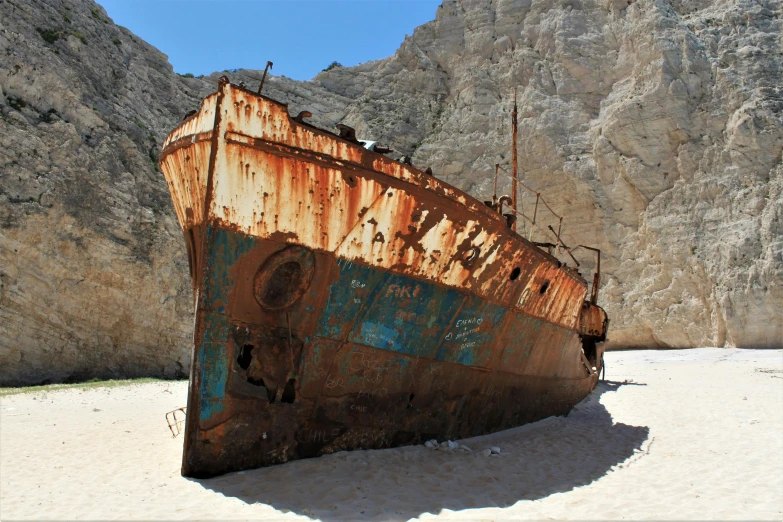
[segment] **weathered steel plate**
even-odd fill
[[[598,376],[585,361],[580,334],[593,336],[602,314],[584,305],[587,283],[551,257],[509,230],[495,211],[427,174],[289,117],[285,106],[222,81],[218,92],[205,100],[200,111],[175,130],[165,144],[161,162],[188,245],[197,311],[182,474],[201,477],[347,449],[385,447],[439,438],[459,438],[491,432],[567,411],[593,388]]]

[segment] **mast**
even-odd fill
[[[517,108],[516,87],[514,90],[514,103],[512,115],[512,206],[515,218],[518,210],[517,205],[517,183],[518,177],[517,154],[517,117],[518,113]],[[512,230],[516,231],[516,219],[512,223]]]
[[[264,84],[266,79],[268,70],[273,67],[273,63],[271,61],[267,61],[261,81],[258,91],[258,94],[261,94],[263,89]]]

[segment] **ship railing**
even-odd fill
[[[557,219],[558,225],[557,231],[549,224],[545,230],[549,232],[554,240],[559,254],[561,249],[567,252],[578,268],[579,264],[574,257],[570,248],[568,248],[562,240],[562,233],[563,217],[555,212],[540,193],[519,180],[516,181],[523,189],[531,194],[536,196],[536,199],[532,218],[527,215],[523,212],[513,208],[510,205],[504,209],[503,205],[511,203],[512,199],[510,196],[505,196],[497,197],[497,183],[498,173],[501,172],[513,179],[513,176],[505,169],[496,163],[495,168],[494,193],[492,202],[487,202],[488,205],[497,211],[507,219],[507,223],[509,227],[515,230],[515,222],[518,216],[530,223],[530,228],[526,239],[533,243],[533,237],[538,225],[539,211],[539,207],[542,206]],[[511,211],[511,214],[504,214],[504,210]],[[545,246],[548,244],[543,242],[541,246]]]
[[[551,255],[551,249],[555,248],[558,255],[563,251],[567,253],[578,269],[580,265],[573,253],[581,248],[595,252],[597,257],[596,266],[592,284],[590,302],[596,305],[600,283],[600,249],[583,245],[579,245],[573,248],[569,248],[562,239],[563,229],[563,217],[555,212],[540,193],[517,178],[516,182],[527,192],[536,196],[534,210],[532,218],[524,213],[512,207],[512,197],[505,195],[498,198],[497,191],[498,173],[502,172],[513,180],[513,175],[500,165],[495,164],[494,191],[492,200],[485,203],[506,218],[507,225],[516,232],[515,224],[518,216],[530,223],[530,228],[526,239],[541,249],[547,248]],[[558,225],[556,230],[548,223],[545,229],[539,226],[538,229],[548,232],[556,243],[533,241],[535,231],[537,230],[540,204],[555,217]],[[504,210],[512,212],[504,214]],[[504,209],[504,203],[509,206]]]

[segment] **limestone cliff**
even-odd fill
[[[16,384],[89,378],[154,375],[172,377],[188,374],[193,305],[184,244],[163,177],[156,165],[159,144],[187,111],[197,108],[202,97],[215,88],[215,81],[177,76],[164,55],[125,29],[114,25],[102,8],[89,0],[0,0],[0,384]],[[307,86],[282,79],[271,79],[268,92],[297,106],[298,101],[318,111],[317,123],[332,124],[343,116],[347,101],[315,85]]]
[[[781,3],[767,0],[616,0],[598,1],[444,1],[433,21],[418,28],[392,57],[350,68],[334,68],[305,83],[272,76],[264,93],[291,104],[291,112],[310,109],[315,123],[328,128],[341,121],[356,127],[359,135],[380,140],[432,167],[436,175],[482,198],[491,195],[493,164],[509,165],[511,95],[517,88],[520,111],[519,165],[526,184],[542,192],[558,213],[563,213],[566,244],[595,244],[603,250],[604,287],[600,300],[611,316],[611,346],[783,345],[783,202],[781,62]],[[164,135],[215,86],[218,74],[199,79],[176,76],[164,55],[123,28],[115,26],[100,7],[88,0],[0,0],[0,384],[16,384],[97,376],[182,375],[187,371],[192,323],[192,301],[183,242],[156,159]],[[228,74],[233,81],[256,85],[262,73],[244,70]],[[580,250],[585,274],[592,268],[590,257]],[[534,198],[521,199],[528,214]]]
[[[372,83],[363,79],[364,92],[351,107],[346,118],[365,134],[380,136],[402,148],[415,149],[414,163],[430,165],[438,176],[480,197],[491,195],[494,163],[509,167],[511,93],[518,88],[520,115],[519,153],[522,176],[528,186],[543,193],[559,214],[564,214],[565,244],[595,244],[603,250],[604,285],[600,301],[611,317],[610,347],[783,346],[783,183],[781,161],[783,145],[783,98],[781,94],[781,2],[774,1],[718,0],[684,1],[653,0],[600,2],[519,0],[472,1],[444,1],[435,21],[418,28],[393,57],[374,66]],[[315,82],[338,92],[367,75],[348,68],[320,74]],[[522,198],[525,213],[532,215],[535,196]],[[540,219],[535,236],[544,241],[547,223]],[[591,258],[580,251],[586,273],[592,269]]]

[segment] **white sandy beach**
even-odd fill
[[[186,382],[139,384],[110,388],[72,389],[11,395],[0,399],[0,519],[317,519],[430,520],[434,518],[474,520],[525,519],[783,519],[783,351],[704,348],[691,350],[611,352],[606,355],[607,379],[567,417],[555,418],[488,436],[461,441],[473,449],[472,453],[437,451],[420,446],[337,454],[205,480],[189,480],[179,476],[182,437],[172,438],[164,419],[165,412],[186,404]],[[499,445],[502,454],[484,458],[480,450]]]

